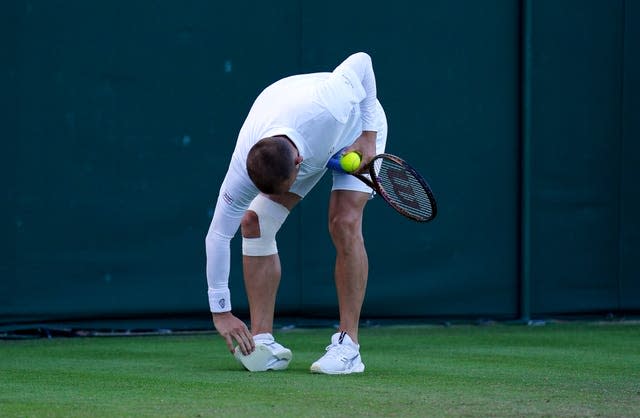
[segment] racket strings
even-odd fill
[[[407,169],[404,165],[389,159],[384,158],[375,161],[374,165],[377,175],[377,181],[388,202],[392,205],[405,212],[415,219],[423,220],[430,219],[433,215],[434,210],[431,198],[420,179],[416,177],[412,171]]]

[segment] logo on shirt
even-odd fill
[[[353,88],[353,86],[350,80],[343,74],[342,76],[344,83],[348,85]]]
[[[226,300],[223,298],[218,301],[218,305],[219,305],[221,309],[224,309],[226,305]]]
[[[226,191],[225,190],[222,197],[225,202],[230,205],[233,203],[233,197]]]

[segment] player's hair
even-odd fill
[[[294,162],[296,157],[291,146],[287,143],[288,138],[280,136],[264,138],[257,142],[249,151],[246,163],[247,172],[255,185],[262,193],[269,194],[278,194],[286,192],[286,182],[293,175],[295,168]]]

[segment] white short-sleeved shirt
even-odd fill
[[[239,227],[241,218],[251,202],[259,192],[250,180],[246,168],[247,156],[253,145],[263,138],[278,135],[285,135],[295,144],[303,158],[297,178],[289,191],[304,197],[323,174],[329,158],[343,148],[351,145],[363,130],[384,131],[386,140],[386,117],[376,97],[375,80],[369,56],[362,52],[351,56],[331,73],[315,73],[291,76],[280,80],[266,88],[255,101],[240,131],[227,173],[221,187],[206,242],[207,258],[207,277],[209,288],[209,304],[212,312],[225,312],[231,309],[228,281],[230,265],[229,242]]]

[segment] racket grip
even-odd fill
[[[340,160],[342,156],[344,151],[347,148],[343,148],[329,159],[326,165],[327,168],[332,170],[335,171],[343,173],[348,173],[341,167],[340,163]]]

